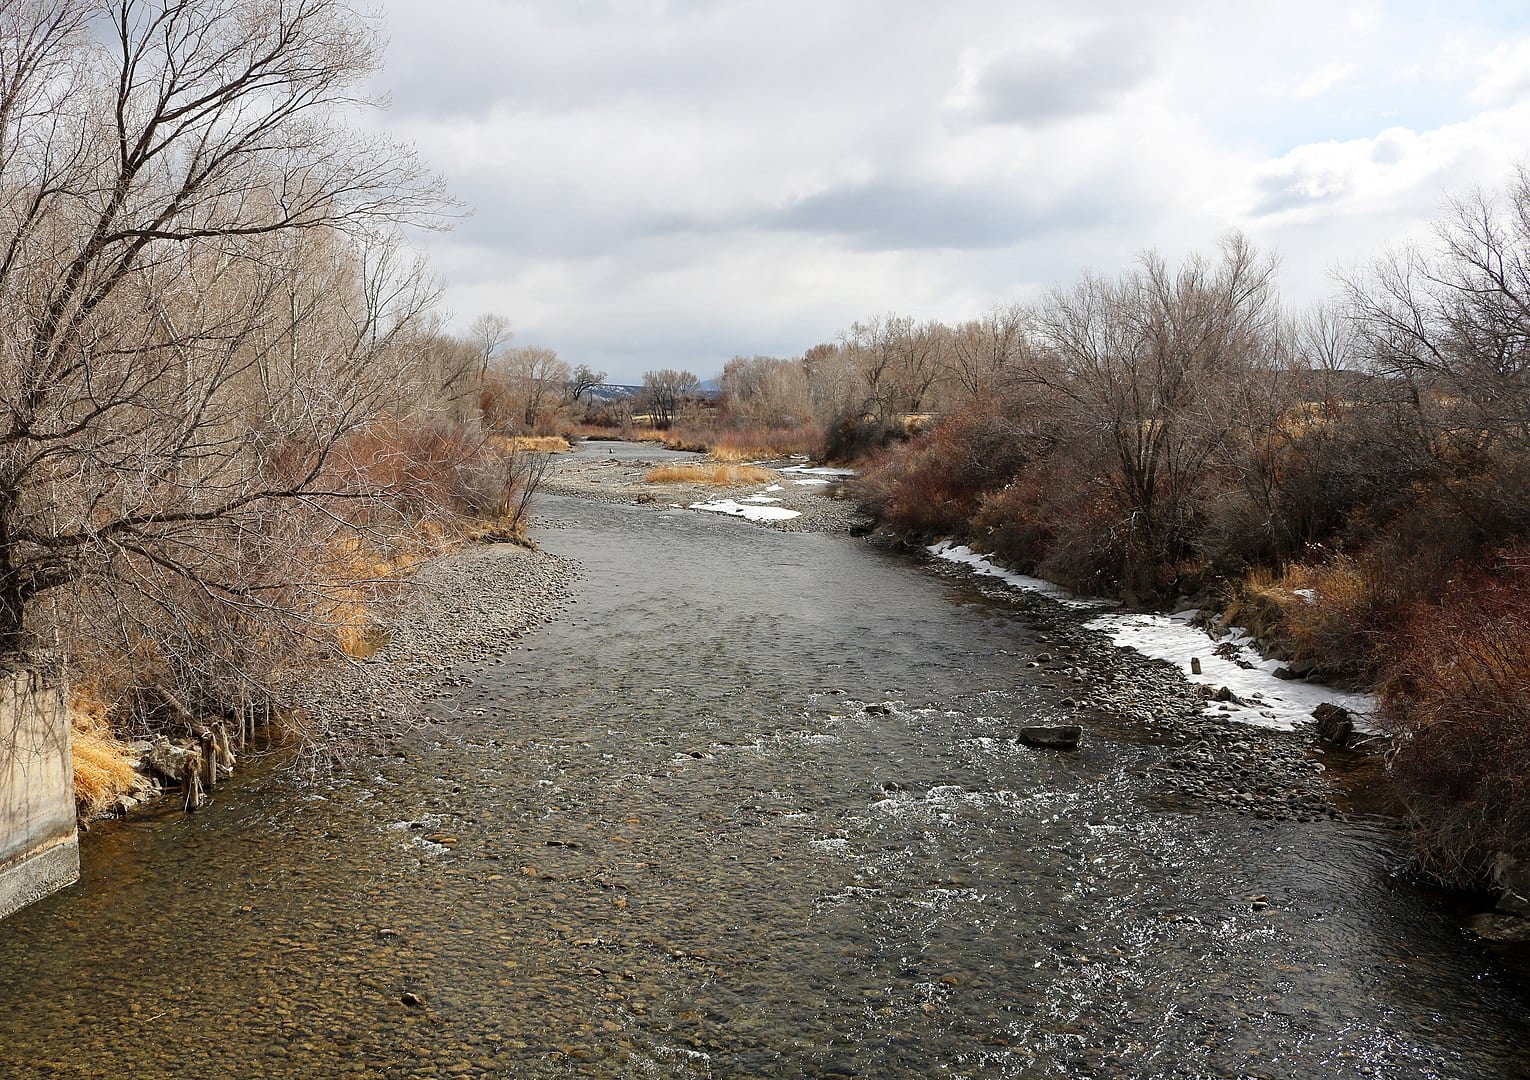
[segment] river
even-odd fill
[[[1077,754],[1027,750],[1012,739],[1016,726],[1055,716],[1070,688],[1027,666],[1061,615],[1036,598],[1004,598],[849,537],[781,531],[699,513],[546,497],[542,545],[583,565],[573,607],[495,662],[469,667],[433,723],[318,789],[271,763],[248,771],[197,816],[166,812],[90,833],[81,884],[0,924],[0,1076],[970,1076],[1491,1077],[1523,1075],[1530,1058],[1530,992],[1505,964],[1459,929],[1437,896],[1415,882],[1395,832],[1367,820],[1272,821],[1218,808],[1176,807],[1153,795],[1142,775],[1170,749],[1125,728],[1091,727]]]

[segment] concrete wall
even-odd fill
[[[58,683],[47,673],[28,668],[0,668],[0,919],[78,880],[79,858],[74,799],[69,716]]]

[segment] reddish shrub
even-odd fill
[[[988,403],[974,404],[948,416],[928,432],[908,442],[891,445],[865,471],[862,482],[862,503],[882,520],[902,530],[921,535],[965,535],[985,496],[1006,488],[1029,459],[1028,446],[1016,423]]]
[[[1415,603],[1405,624],[1382,693],[1385,718],[1399,738],[1391,767],[1430,868],[1441,879],[1462,884],[1480,883],[1497,854],[1530,860],[1530,544],[1505,552],[1495,568],[1446,583],[1447,593],[1437,600]]]
[[[331,456],[326,467],[341,488],[378,496],[365,508],[372,513],[382,509],[417,519],[454,511],[486,515],[502,512],[513,496],[514,482],[501,455],[492,452],[480,438],[459,426],[417,423],[385,417],[344,439]]]

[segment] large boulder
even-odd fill
[[[200,751],[172,743],[169,739],[162,737],[152,743],[140,760],[141,771],[178,785],[185,780],[189,769],[193,772],[200,771],[202,756]]]
[[[1053,725],[1051,726],[1031,726],[1022,728],[1018,733],[1018,740],[1025,745],[1040,748],[1063,750],[1073,750],[1077,748],[1083,731],[1079,725]]]
[[[1312,715],[1317,724],[1317,736],[1322,741],[1342,747],[1350,746],[1354,736],[1354,724],[1352,715],[1345,708],[1325,701],[1315,708]]]

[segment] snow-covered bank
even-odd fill
[[[856,477],[860,474],[856,470],[841,468],[821,466],[787,466],[778,470],[784,474],[793,474],[842,480]]]
[[[728,499],[690,504],[690,509],[720,513],[743,518],[754,521],[775,521],[792,519],[801,516],[801,512],[781,507],[755,504],[747,505]]]
[[[980,576],[993,577],[1018,590],[1037,593],[1070,607],[1093,609],[1115,606],[1108,601],[1080,597],[1059,586],[1042,579],[1013,572],[1003,568],[968,547],[943,541],[928,547],[928,551],[939,559],[967,566]]]
[[[1283,665],[1259,654],[1250,635],[1238,627],[1220,641],[1192,623],[1199,612],[1189,611],[1175,614],[1100,614],[1085,626],[1108,633],[1115,644],[1176,665],[1189,681],[1217,690],[1225,686],[1237,700],[1207,703],[1207,712],[1263,727],[1288,731],[1311,719],[1313,708],[1326,701],[1340,706],[1356,715],[1358,729],[1371,730],[1367,722],[1377,708],[1373,695],[1345,692],[1318,683],[1280,679],[1273,674]],[[1008,571],[967,547],[941,542],[926,549],[936,558],[970,567],[976,574],[997,579],[1017,590],[1037,593],[1071,608],[1096,609],[1114,606],[1108,601],[1079,596],[1045,580]],[[1192,661],[1199,662],[1200,674],[1195,673]]]
[[[1175,664],[1190,681],[1215,688],[1228,687],[1237,701],[1208,702],[1208,711],[1220,713],[1232,719],[1287,731],[1311,719],[1314,708],[1328,701],[1356,715],[1357,728],[1369,730],[1366,720],[1375,712],[1377,702],[1371,695],[1346,692],[1318,683],[1277,678],[1273,673],[1283,665],[1259,654],[1251,636],[1238,627],[1219,642],[1191,621],[1200,613],[1188,611],[1176,614],[1106,614],[1091,620],[1086,626],[1107,632],[1116,645],[1128,647],[1146,656]],[[1202,672],[1194,675],[1191,660],[1198,660]]]

